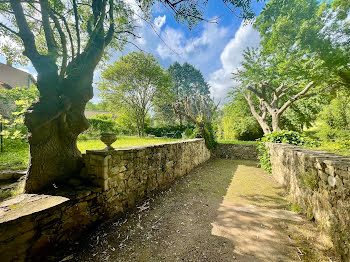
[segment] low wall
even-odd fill
[[[256,145],[246,145],[222,143],[218,143],[212,155],[217,158],[230,159],[251,160],[257,160],[258,156]]]
[[[344,261],[350,261],[350,158],[345,157],[327,152],[311,150],[286,144],[279,144],[267,143],[270,152],[273,176],[279,183],[287,187],[290,201],[300,206],[309,218],[314,218],[319,225],[329,233],[338,252]]]
[[[133,207],[147,196],[170,185],[174,180],[186,174],[194,168],[210,158],[210,152],[205,146],[204,140],[200,139],[189,140],[164,144],[107,151],[87,151],[85,158],[86,167],[83,176],[85,180],[92,182],[92,187],[76,186],[72,188],[58,189],[48,195],[22,194],[4,202],[0,203],[0,257],[2,262],[9,261],[39,260],[52,253],[53,249],[64,242],[78,239],[82,231],[96,222],[117,216]]]

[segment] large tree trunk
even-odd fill
[[[142,118],[141,125],[141,129],[140,127],[141,131],[141,137],[144,137],[145,135],[145,118]]]
[[[272,128],[274,132],[279,131],[281,130],[280,125],[280,115],[277,113],[275,113],[271,115],[272,117]]]
[[[51,90],[49,93],[41,92],[40,100],[35,104],[31,106],[25,116],[25,123],[28,128],[29,134],[28,142],[29,141],[31,157],[27,177],[25,191],[28,193],[35,193],[58,186],[67,181],[72,177],[79,175],[83,164],[81,154],[77,147],[77,138],[79,134],[86,130],[89,126],[87,120],[84,115],[85,105],[93,97],[92,84],[92,72],[81,78],[72,79],[62,82],[62,86],[48,86],[47,90]],[[38,79],[38,87],[43,91],[43,85],[51,85],[55,83],[55,79],[48,81]]]

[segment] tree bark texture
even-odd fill
[[[19,32],[14,33],[22,40],[24,47],[23,55],[27,56],[38,73],[37,87],[40,93],[39,101],[31,106],[25,114],[25,124],[28,129],[28,138],[31,156],[28,170],[25,190],[29,193],[36,193],[46,189],[54,184],[58,184],[75,175],[79,175],[82,164],[82,157],[76,145],[78,135],[89,127],[87,120],[84,115],[85,105],[93,96],[92,82],[94,70],[101,58],[105,48],[111,41],[114,35],[114,1],[101,1],[101,5],[92,9],[95,20],[93,24],[94,28],[91,32],[83,50],[81,48],[79,29],[80,25],[76,1],[72,1],[75,17],[75,25],[77,37],[77,52],[74,52],[74,46],[71,35],[68,31],[72,49],[72,56],[68,60],[67,39],[59,19],[67,25],[63,15],[55,13],[47,0],[40,0],[41,23],[47,48],[46,52],[39,52],[36,42],[36,37],[28,23],[21,1],[15,0],[10,0],[10,2]],[[109,29],[105,31],[105,22],[107,16],[109,21]],[[58,56],[61,56],[61,67],[58,66]],[[106,13],[107,2],[109,6],[108,17]],[[60,38],[61,52],[58,42]]]
[[[27,125],[29,133],[30,155],[31,155],[26,184],[25,191],[29,193],[35,193],[45,189],[59,185],[74,176],[78,176],[83,165],[82,156],[77,147],[77,139],[78,135],[87,129],[89,125],[84,115],[85,105],[93,97],[92,82],[92,73],[79,79],[64,81],[62,86],[50,86],[46,89],[64,91],[59,95],[55,95],[49,96],[43,95],[38,102],[30,107],[25,116],[25,124]],[[52,81],[39,80],[38,85],[42,90],[42,85],[51,85],[55,83],[54,78]]]

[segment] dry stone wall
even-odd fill
[[[143,147],[136,147],[123,149],[119,149],[114,151],[87,151],[85,158],[87,172],[86,173],[87,178],[103,189],[104,193],[105,203],[107,211],[113,214],[121,212],[130,207],[134,206],[136,201],[141,199],[145,196],[151,194],[155,191],[162,189],[170,184],[176,179],[186,174],[200,164],[206,161],[210,158],[210,152],[205,145],[204,140],[200,139],[195,139],[184,142],[176,142],[158,145]]]
[[[23,194],[4,202],[0,203],[0,257],[2,262],[13,261],[45,261],[55,247],[63,243],[78,239],[82,231],[96,222],[117,216],[133,207],[147,196],[170,185],[176,179],[188,173],[195,167],[209,159],[211,155],[202,138],[165,144],[108,151],[87,151],[85,157],[86,167],[83,175],[84,179],[93,183],[91,187],[81,186],[70,188],[57,189],[49,195]]]
[[[258,156],[256,145],[246,145],[232,144],[218,143],[213,153],[213,157],[227,159],[251,160],[257,160]]]
[[[289,200],[293,203],[297,204],[307,214],[309,218],[314,218],[321,227],[329,233],[338,252],[341,256],[343,261],[350,261],[350,158],[345,157],[327,152],[311,150],[286,144],[280,144],[266,143],[269,148],[273,176],[278,182],[286,187],[289,195]]]

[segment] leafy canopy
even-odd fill
[[[145,54],[142,52],[132,52],[121,58],[106,69],[102,74],[104,80],[99,85],[101,95],[114,111],[118,112],[119,107],[122,106],[130,110],[135,118],[137,125],[143,133],[144,129],[144,121],[151,107],[166,100],[171,96],[172,80],[168,72],[160,66],[157,60],[150,54]]]
[[[350,82],[350,71],[349,67],[350,59],[350,21],[346,18],[349,13],[349,4],[342,0],[336,1],[298,0],[291,0],[285,1],[273,0],[268,2],[254,24],[255,28],[259,31],[262,38],[261,44],[264,55],[273,56],[277,61],[281,61],[279,68],[280,71],[289,70],[294,77],[300,76],[305,77],[317,82],[324,82],[334,87],[345,87],[349,88]]]

